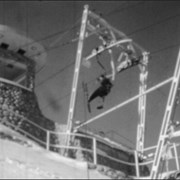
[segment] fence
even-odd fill
[[[89,164],[105,166],[116,170],[117,171],[121,171],[125,174],[128,174],[134,176],[144,175],[142,168],[139,169],[140,166],[144,167],[145,163],[139,166],[139,159],[138,155],[134,151],[130,150],[126,152],[113,144],[113,142],[107,142],[102,139],[78,133],[70,133],[70,139],[73,139],[67,147],[62,141],[67,135],[67,133],[61,132],[50,131],[42,127],[28,119],[11,110],[5,108],[1,106],[1,111],[5,110],[9,113],[13,113],[16,118],[15,120],[5,119],[1,119],[0,122],[5,125],[19,133],[32,140],[41,146],[49,151],[55,152],[63,156],[63,151],[68,149],[68,157],[83,161],[87,161]],[[138,158],[133,158],[136,157]],[[135,157],[134,154],[135,153]]]

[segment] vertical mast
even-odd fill
[[[70,133],[72,129],[72,120],[73,120],[75,104],[77,92],[78,81],[80,69],[82,53],[83,47],[83,43],[85,35],[87,19],[88,15],[88,5],[85,5],[84,8],[82,19],[80,32],[79,37],[78,47],[77,50],[75,66],[74,73],[72,88],[71,93],[70,103],[68,116],[67,125],[67,133]],[[68,141],[67,142],[68,144]]]
[[[148,58],[148,54],[149,53],[145,52],[143,54],[143,61],[144,65],[141,66],[140,81],[139,94],[143,96],[140,97],[139,100],[139,105],[138,109],[139,115],[140,120],[138,125],[137,128],[137,135],[136,150],[141,153],[143,153],[144,145],[145,131],[145,127],[146,109],[146,94],[144,94],[144,93],[146,90],[147,86],[146,84],[148,72],[147,69]],[[143,93],[144,95],[142,95]]]
[[[159,171],[159,166],[161,162],[161,157],[163,149],[163,148],[166,144],[166,140],[167,136],[166,136],[168,131],[168,127],[172,116],[173,109],[176,98],[180,77],[180,49],[179,52],[178,56],[175,70],[173,78],[169,95],[163,120],[159,137],[158,142],[158,143],[155,154],[154,162],[153,162],[151,174],[150,179],[157,179],[159,174],[158,169]]]

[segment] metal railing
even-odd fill
[[[79,140],[81,140],[82,146],[76,144],[72,142],[67,146],[61,142],[59,141],[68,135],[67,134],[66,132],[57,132],[48,130],[35,123],[21,115],[13,111],[3,107],[4,106],[0,106],[1,109],[14,114],[17,118],[18,116],[18,122],[17,122],[13,120],[5,119],[7,120],[2,120],[1,118],[0,123],[5,125],[26,137],[44,148],[49,151],[54,151],[60,154],[61,154],[61,150],[66,149],[67,149],[71,152],[72,151],[76,153],[77,155],[79,151],[87,157],[87,156],[90,158],[83,158],[84,161],[89,161],[87,162],[92,163],[95,165],[100,165],[107,166],[101,162],[100,163],[100,159],[105,159],[112,162],[117,163],[118,163],[123,166],[127,166],[135,168],[137,170],[136,166],[138,162],[130,162],[119,159],[117,157],[107,154],[104,150],[104,152],[100,151],[97,147],[97,143],[102,142],[102,143],[120,150],[123,151],[123,150],[116,146],[112,143],[109,142],[105,143],[105,139],[103,142],[101,139],[94,137],[82,134],[76,133],[70,133],[70,135],[76,143]],[[77,159],[79,158],[70,156],[68,157],[76,159],[79,160]],[[82,144],[88,141],[88,145],[86,144]],[[132,153],[133,151],[131,150],[127,153]],[[57,139],[55,140],[57,141],[52,141],[53,138]],[[115,169],[119,172],[121,170]],[[138,174],[137,172],[135,173]]]
[[[82,153],[91,158],[83,158],[84,161],[89,161],[87,162],[92,163],[95,165],[102,165],[107,166],[99,161],[103,158],[107,159],[112,162],[117,163],[120,165],[134,169],[134,175],[132,172],[132,177],[137,178],[142,176],[141,172],[144,167],[148,167],[150,170],[152,165],[154,157],[150,158],[144,162],[139,162],[139,156],[137,152],[132,150],[127,151],[130,154],[134,154],[134,162],[125,161],[121,159],[111,155],[107,154],[105,151],[103,152],[98,149],[97,144],[100,142],[114,148],[118,149],[122,151],[121,146],[118,147],[115,142],[107,141],[103,138],[99,138],[88,135],[76,133],[70,133],[69,135],[76,141],[80,139],[85,142],[88,142],[88,147],[87,144],[81,147],[81,146],[71,142],[68,146],[60,142],[63,138],[67,136],[67,132],[57,132],[46,129],[28,119],[21,115],[5,107],[0,106],[1,109],[6,111],[16,116],[18,120],[17,121],[8,119],[0,119],[0,123],[5,125],[13,129],[34,142],[43,147],[49,151],[54,151],[62,155],[60,150],[67,149],[71,152],[72,150],[76,155],[78,151]],[[180,146],[180,144],[172,144],[170,147],[174,149],[175,156],[171,159],[175,159],[177,171],[180,166],[179,163],[179,157],[176,148]],[[152,146],[144,149],[145,152],[153,153],[156,149],[156,146]],[[78,160],[78,158],[76,157],[69,156],[70,158],[74,158]],[[121,171],[118,168],[117,171]]]
[[[83,145],[83,142],[87,142],[87,144],[80,146],[75,143],[71,142],[68,146],[59,141],[68,135],[66,132],[57,132],[46,129],[17,113],[2,106],[0,106],[1,109],[13,114],[18,117],[18,122],[11,120],[6,119],[0,120],[0,124],[1,123],[13,129],[34,142],[43,147],[49,151],[54,151],[61,155],[61,150],[66,149],[75,153],[76,155],[79,152],[91,158],[84,158],[80,160],[87,161],[96,165],[100,165],[107,166],[99,161],[102,159],[106,159],[111,162],[116,163],[124,167],[128,167],[134,171],[130,177],[137,178],[142,178],[142,169],[147,166],[150,171],[154,158],[152,153],[156,151],[156,146],[149,147],[144,149],[145,154],[152,154],[152,156],[144,162],[139,162],[139,154],[135,151],[129,150],[128,154],[134,154],[134,162],[125,161],[121,159],[111,155],[107,154],[105,151],[103,152],[98,149],[97,145],[99,142],[107,145],[113,149],[113,147],[122,151],[124,151],[119,147],[115,146],[115,144],[108,141],[105,144],[105,140],[87,135],[83,134],[75,133],[71,133],[69,134],[73,139],[75,141],[81,140]],[[175,160],[176,166],[176,170],[180,170],[178,151],[177,153],[177,148],[180,147],[180,144],[173,143],[170,148],[174,150],[174,156],[170,159]],[[69,158],[73,158],[79,160],[76,156],[69,155]],[[54,137],[57,141],[51,141]],[[122,171],[117,169],[116,169],[118,171]]]

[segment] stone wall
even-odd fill
[[[55,123],[52,121],[43,116],[39,108],[39,107],[36,96],[33,92],[27,90],[14,85],[8,84],[4,82],[0,82],[0,120],[7,124],[9,122],[15,126],[17,131],[20,128],[24,130],[26,132],[34,136],[44,142],[46,142],[46,132],[37,127],[32,124],[27,122],[22,120],[26,118],[32,122],[33,122],[43,128],[49,130],[54,131],[56,130]],[[54,134],[50,136],[51,142],[51,143],[56,144],[57,139]],[[44,146],[43,143],[39,143],[39,144]]]

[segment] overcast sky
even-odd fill
[[[36,76],[36,86],[35,90],[39,101],[40,107],[44,115],[53,120],[63,124],[67,122],[68,109],[70,98],[71,85],[73,76],[75,56],[76,55],[77,43],[73,43],[66,45],[62,45],[76,37],[80,27],[79,26],[65,33],[62,33],[73,26],[81,17],[84,4],[89,4],[91,10],[101,14],[110,24],[126,34],[152,54],[148,68],[148,82],[147,86],[151,87],[173,75],[179,46],[180,28],[179,24],[180,12],[180,1],[99,1],[31,1],[0,1],[0,23],[14,28],[42,44],[47,50],[47,61],[44,67]],[[88,82],[89,94],[99,85],[95,83],[95,78],[103,71],[94,63],[91,69],[87,69],[82,66],[80,77],[77,101],[77,107],[75,113],[75,119],[80,120],[88,119],[93,116],[129,98],[138,93],[139,79],[139,70],[137,67],[117,75],[111,94],[107,98],[105,102],[105,108],[99,112],[96,109],[97,102],[93,102],[92,114],[87,113],[84,102],[82,87],[82,81]],[[122,108],[89,125],[90,127],[95,128],[100,131],[108,132],[113,130],[131,141],[127,141],[121,137],[119,140],[133,148],[136,140],[136,130],[138,119],[138,100]],[[147,96],[146,141],[145,146],[156,145],[159,132],[170,86],[168,85],[154,92]],[[179,121],[179,107],[175,117]]]

